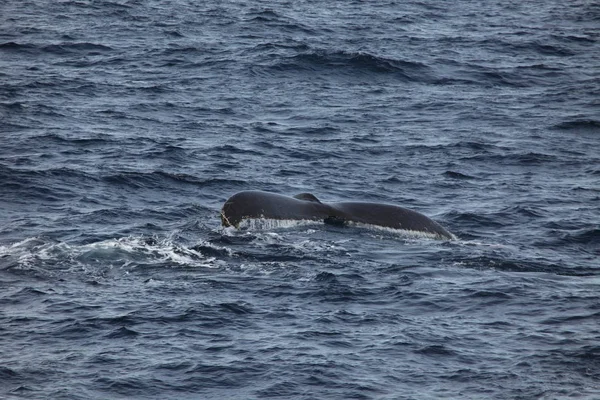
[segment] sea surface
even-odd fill
[[[404,1],[119,0],[97,1],[4,0],[0,2],[0,399],[600,399],[600,3],[591,0],[545,1],[408,0]],[[238,229],[220,227],[219,211],[228,197],[242,190],[263,190],[289,195],[308,191],[323,201],[367,201],[400,205],[424,213],[455,234],[458,240],[435,240],[388,230],[273,221],[250,221]]]

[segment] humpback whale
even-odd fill
[[[456,237],[439,224],[419,212],[398,206],[387,204],[363,202],[345,202],[323,203],[312,194],[308,193],[302,193],[291,197],[279,194],[261,191],[242,191],[230,197],[224,204],[221,211],[222,226],[233,226],[237,228],[242,220],[247,219],[307,220],[321,221],[327,224],[344,225],[351,223],[365,224],[400,230],[420,232],[442,239],[454,239]]]

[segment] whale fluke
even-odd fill
[[[240,222],[245,219],[256,219],[261,218],[283,220],[306,220],[321,221],[327,224],[344,225],[351,222],[407,231],[420,232],[444,239],[455,239],[453,235],[439,224],[419,212],[398,206],[387,204],[363,202],[345,202],[323,203],[315,196],[309,193],[301,193],[293,197],[262,191],[243,191],[232,196],[225,203],[221,211],[222,226],[230,226],[239,227]]]

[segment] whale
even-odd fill
[[[442,226],[428,217],[416,211],[395,205],[379,203],[361,202],[340,202],[324,203],[311,193],[301,193],[294,196],[290,196],[269,192],[253,190],[239,192],[230,197],[224,204],[220,212],[222,225],[226,227],[232,226],[238,228],[243,220],[252,219],[297,220],[319,221],[328,224],[342,226],[353,224],[364,225],[421,233],[435,238],[451,240],[457,238]]]

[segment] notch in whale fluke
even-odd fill
[[[308,201],[312,201],[317,203],[321,203],[321,202],[317,197],[310,193],[301,193],[294,196],[293,197],[300,200]]]

